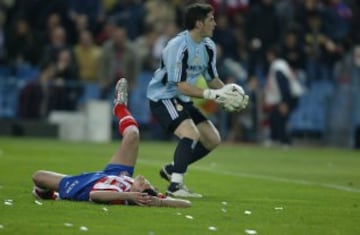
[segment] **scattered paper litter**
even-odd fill
[[[180,212],[178,212],[177,215],[182,215],[182,213]]]
[[[1,223],[0,225],[0,229],[3,229],[4,227]]]
[[[82,231],[88,231],[88,228],[85,226],[81,226],[80,229]]]
[[[108,208],[104,207],[102,209],[107,212],[108,210]]]
[[[188,219],[191,219],[192,221],[193,217],[194,216],[189,215],[184,216]]]
[[[73,227],[73,224],[71,223],[64,223],[64,226],[69,227]]]
[[[11,206],[13,205],[13,200],[12,199],[8,199],[4,201],[4,205]]]
[[[212,231],[217,231],[217,228],[213,226],[209,226],[208,229]]]
[[[228,211],[224,208],[221,208],[221,211],[225,213]]]
[[[253,213],[249,210],[246,210],[245,209],[244,214],[249,215]]]
[[[227,205],[228,203],[225,201],[221,202],[223,205]]]
[[[257,234],[257,231],[255,230],[249,229],[245,229],[245,233],[248,234]]]
[[[43,203],[37,200],[33,201],[35,202],[35,204],[39,205],[43,205]]]
[[[276,207],[273,209],[278,210],[283,210],[285,208],[281,207]]]

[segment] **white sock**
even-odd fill
[[[183,184],[183,181],[184,175],[179,173],[172,173],[171,178],[171,182],[176,183]]]

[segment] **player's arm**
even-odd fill
[[[151,202],[151,198],[147,193],[133,192],[122,192],[114,191],[98,190],[95,190],[91,191],[89,196],[91,200],[92,201],[98,203],[109,203],[121,201],[130,201],[136,203],[134,204],[143,205],[147,205]]]
[[[207,81],[207,83],[208,87],[214,89],[220,89],[224,87],[224,84],[220,78],[217,77],[209,81]]]
[[[179,82],[177,85],[178,88],[181,93],[185,95],[197,98],[204,98],[204,89],[191,85],[188,83],[184,81],[185,82]],[[219,78],[215,78],[208,82],[207,83],[209,87],[209,88],[216,89],[220,89],[225,86],[224,85],[224,84]]]
[[[196,98],[204,98],[203,95],[204,89],[202,89],[196,86],[194,86],[190,84],[185,81],[177,83],[177,85],[179,92],[185,95]]]
[[[154,196],[152,196],[151,201],[149,204],[149,206],[159,207],[163,207],[182,208],[186,208],[191,207],[191,202],[187,200],[174,198],[169,197],[161,198]]]

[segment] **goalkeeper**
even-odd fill
[[[186,30],[180,33],[168,42],[167,46],[163,49],[160,64],[148,86],[147,95],[152,113],[165,130],[177,136],[179,140],[173,156],[173,161],[163,166],[160,172],[160,176],[169,182],[166,194],[177,197],[202,197],[202,195],[191,191],[184,185],[184,176],[189,165],[201,159],[207,155],[220,144],[221,139],[218,131],[211,121],[206,118],[193,104],[190,99],[192,97],[213,100],[229,110],[241,109],[247,105],[247,95],[236,108],[231,105],[231,93],[218,76],[216,65],[216,51],[214,42],[210,38],[215,27],[214,10],[210,5],[196,3],[188,6],[185,13],[185,26]],[[202,89],[195,86],[196,81],[201,74],[205,78],[210,89]]]

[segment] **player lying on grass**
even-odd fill
[[[133,173],[137,158],[139,141],[139,133],[138,124],[127,109],[127,82],[124,77],[117,82],[116,88],[113,113],[119,120],[119,131],[123,137],[120,145],[108,164],[103,171],[85,173],[72,176],[54,172],[41,170],[37,171],[33,174],[33,181],[35,185],[33,189],[33,195],[39,199],[60,199],[78,201],[90,201],[98,203],[120,204],[146,206],[167,207],[191,207],[190,201],[167,197],[159,192],[141,175],[132,178]]]

